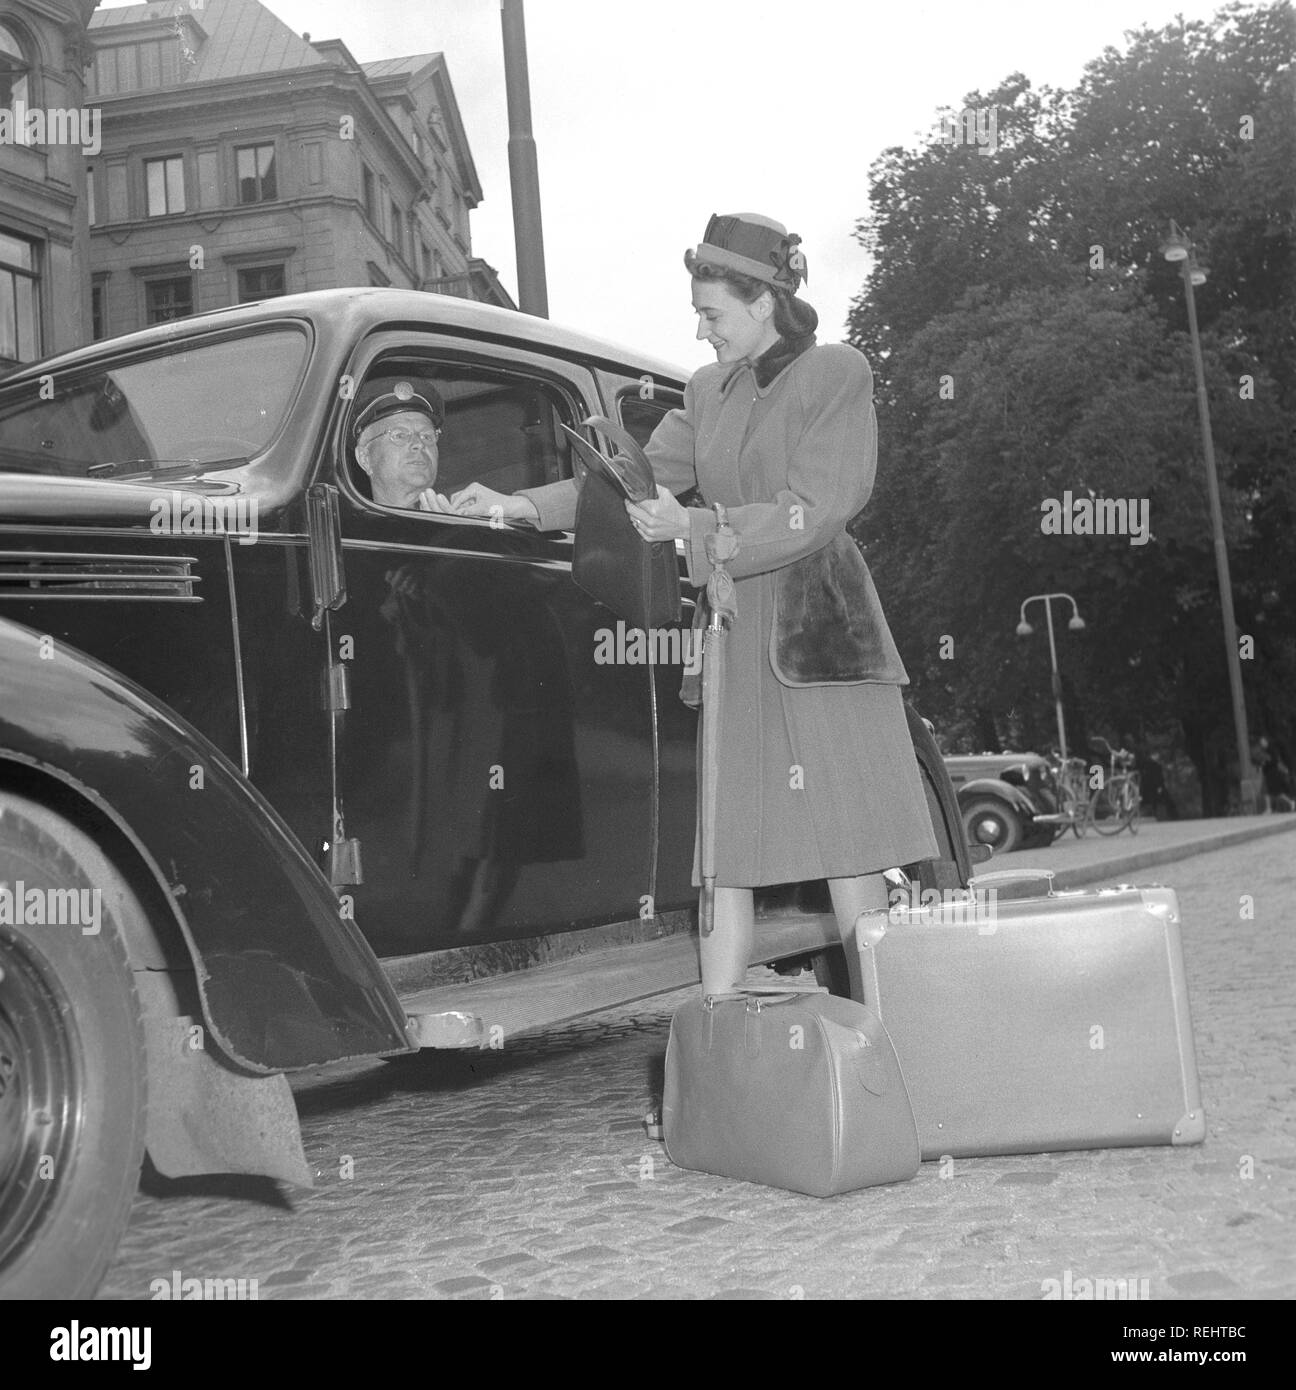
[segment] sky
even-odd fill
[[[990,8],[964,0],[921,0],[880,6],[853,0],[527,0],[526,21],[532,113],[540,181],[550,318],[647,351],[691,370],[714,356],[696,337],[683,251],[699,242],[711,212],[761,212],[801,235],[810,275],[801,293],[820,312],[820,341],[841,341],[849,306],[868,274],[870,261],[852,234],[868,207],[868,169],[885,147],[916,147],[936,129],[941,106],[959,110],[968,91],[987,91],[1018,70],[1035,86],[1070,87],[1107,45],[1123,50],[1125,30],[1209,17],[1221,6],[1190,0],[1090,0],[1056,7],[1047,0],[1001,0]],[[494,266],[517,299],[507,145],[508,136],[499,0],[268,0],[267,9],[314,40],[340,38],[360,62],[424,52],[444,51],[484,196],[470,220],[473,251]]]

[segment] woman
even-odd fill
[[[702,588],[711,572],[704,540],[718,525],[713,509],[682,507],[674,497],[696,485],[707,504],[723,503],[740,545],[727,567],[736,582],[737,617],[728,637],[719,755],[721,796],[716,832],[715,931],[701,940],[703,991],[721,993],[744,980],[752,947],[754,887],[826,877],[857,999],[863,997],[853,925],[861,910],[887,907],[883,870],[938,854],[899,689],[907,681],[863,561],[845,529],[872,492],[877,460],[871,373],[862,355],[848,345],[815,345],[816,313],[795,295],[806,270],[798,238],[770,218],[741,214],[711,219],[702,244],[685,254],[700,339],[713,345],[717,363],[700,368],[687,385],[683,408],[666,415],[646,447],[658,485],[656,498],[627,508],[641,536],[650,541],[685,540],[689,581]],[[550,531],[574,525],[576,484],[565,482],[502,496],[473,483],[451,499],[460,513],[489,515],[492,508]],[[694,884],[702,882],[695,852]]]

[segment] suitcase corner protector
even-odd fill
[[[1204,1140],[1206,1129],[1206,1120],[1203,1108],[1199,1107],[1187,1112],[1176,1125],[1172,1133],[1171,1144],[1176,1146],[1200,1143]]]

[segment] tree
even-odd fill
[[[1292,8],[1286,3],[1258,9],[1232,4],[1209,22],[1130,34],[1128,51],[1105,50],[1073,92],[1034,91],[1021,73],[965,104],[997,112],[997,150],[933,140],[919,151],[886,150],[872,168],[871,214],[856,229],[876,263],[850,315],[850,337],[874,363],[883,454],[877,492],[862,521],[869,553],[923,705],[954,725],[990,718],[1039,742],[1052,723],[1043,648],[1021,650],[1011,636],[1019,603],[1028,593],[1067,588],[1087,607],[1088,635],[1061,644],[1076,725],[1109,729],[1175,723],[1206,784],[1208,730],[1228,721],[1228,699],[1182,288],[1158,249],[1172,216],[1188,229],[1211,275],[1198,300],[1240,629],[1255,638],[1256,658],[1246,670],[1253,719],[1290,744],[1296,663],[1296,538],[1292,450],[1296,435],[1296,286],[1292,250],[1296,184]],[[1140,547],[1121,537],[1042,535],[1041,501],[1070,493],[1147,501],[1154,540]],[[940,660],[940,636],[954,637],[955,660]]]

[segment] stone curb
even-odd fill
[[[1256,818],[1264,823],[1244,826],[1237,829],[1213,832],[1200,838],[1121,855],[1102,862],[1055,871],[1052,885],[1055,890],[1075,888],[1163,864],[1194,857],[1200,854],[1265,837],[1296,830],[1296,815]]]

